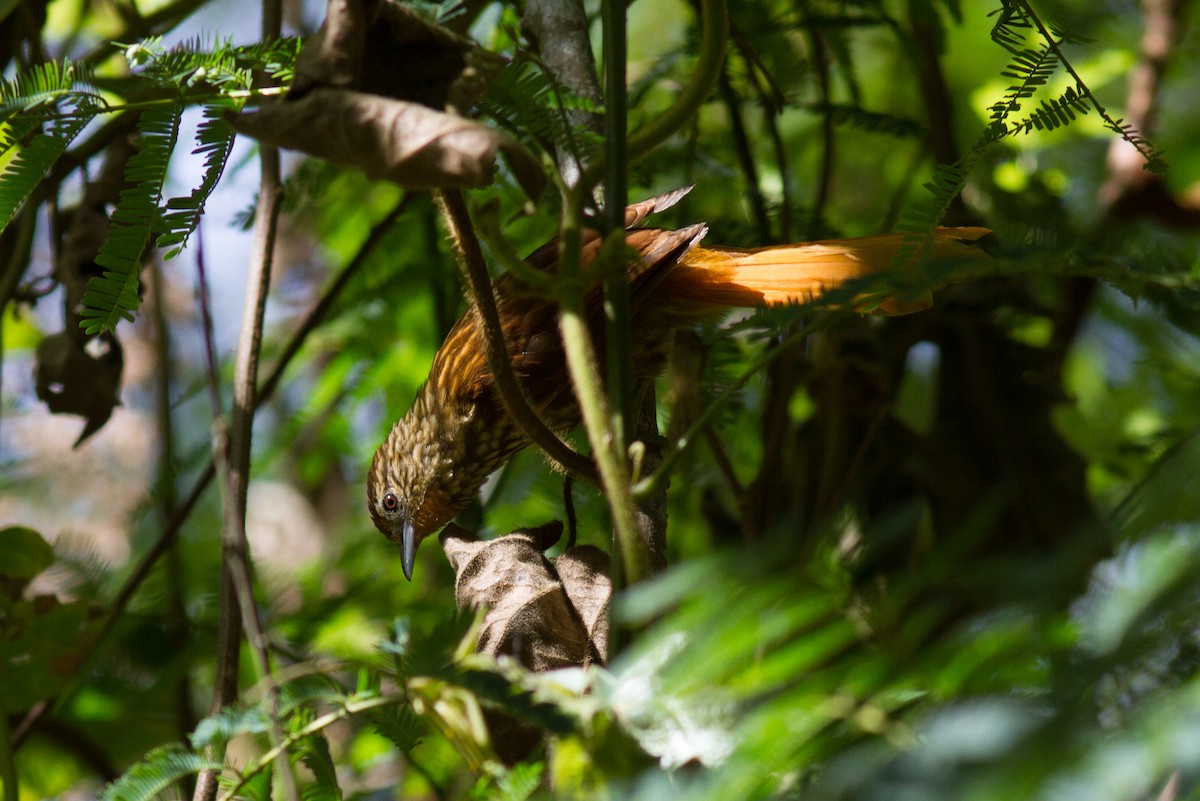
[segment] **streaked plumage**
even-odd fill
[[[405,576],[410,578],[415,549],[422,539],[441,528],[474,497],[488,476],[528,443],[494,392],[477,312],[473,308],[455,323],[435,357],[430,373],[411,410],[394,427],[375,455],[368,478],[368,508],[377,528],[402,547]],[[672,205],[684,192],[679,190],[629,207],[626,212],[627,244],[642,256],[629,269],[632,302],[633,368],[636,377],[652,377],[664,369],[672,330],[704,320],[734,307],[807,302],[848,281],[887,270],[902,238],[892,235],[745,250],[698,247],[708,228],[703,223],[674,231],[637,228],[649,214]],[[528,397],[552,430],[566,431],[579,424],[579,414],[569,381],[558,331],[556,306],[543,298],[524,292],[507,274],[493,282],[499,313],[512,364]],[[980,228],[939,229],[932,242],[931,258],[948,260],[988,258],[974,243],[988,231]],[[537,269],[550,269],[557,257],[556,241],[536,250],[526,261]],[[907,313],[929,305],[886,300],[875,310],[882,313]],[[581,262],[586,267],[596,256],[600,242],[592,232],[585,237]],[[599,295],[592,303],[595,333],[601,334]]]

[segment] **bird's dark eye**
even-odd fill
[[[382,503],[385,510],[389,512],[395,512],[399,506],[399,502],[397,497],[393,492],[388,492],[384,495]]]

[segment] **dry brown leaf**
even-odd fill
[[[552,561],[571,604],[582,621],[595,652],[601,663],[608,661],[609,602],[612,592],[608,554],[594,546],[582,545],[570,549]]]
[[[297,59],[291,92],[300,95],[318,87],[357,89],[361,87],[363,56],[367,34],[367,13],[362,0],[328,0],[326,18],[318,30],[305,40]]]
[[[123,354],[120,344],[114,337],[107,335],[90,340],[86,345],[70,332],[65,331],[44,337],[36,348],[35,387],[38,396],[54,414],[72,414],[84,417],[87,423],[74,446],[79,445],[103,426],[118,403],[123,365]]]
[[[302,151],[340,164],[360,168],[374,179],[386,179],[413,189],[480,187],[492,182],[498,154],[503,153],[515,177],[531,198],[539,196],[545,179],[536,160],[516,141],[481,124],[412,103],[354,91],[321,88],[313,90],[297,100],[285,102],[233,117],[230,121],[236,130],[272,145]]]
[[[459,607],[486,609],[476,650],[493,656],[510,655],[531,671],[590,665],[607,657],[608,601],[611,591],[607,554],[591,546],[574,547],[550,563],[542,553],[557,543],[562,533],[562,524],[556,521],[536,528],[519,530],[506,536],[481,542],[471,533],[452,523],[439,538],[456,574],[456,600]],[[525,758],[542,741],[539,729],[496,710],[483,709],[495,753],[509,766]]]
[[[343,88],[414,102],[439,110],[452,108],[464,113],[483,92],[491,78],[503,67],[507,60],[476,45],[473,41],[421,17],[409,7],[392,0],[365,3],[361,0],[329,0],[326,19],[317,33],[306,41],[298,59],[292,94],[298,97],[316,88]]]
[[[234,129],[272,145],[301,151],[415,189],[482,187],[493,180],[498,155],[503,154],[514,176],[532,200],[538,198],[544,186],[544,176],[537,160],[512,137],[446,110],[466,112],[507,61],[447,29],[427,21],[395,0],[329,0],[326,20],[301,51],[292,88],[284,102],[230,118]]]
[[[536,534],[519,531],[490,541],[480,542],[462,528],[451,525],[440,537],[444,549],[456,573],[456,600],[460,608],[487,608],[478,643],[479,652],[495,656],[510,655],[531,671],[543,671],[588,664],[591,660],[588,632],[568,599],[562,583],[540,549],[541,542]]]

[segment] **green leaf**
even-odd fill
[[[52,564],[54,560],[54,550],[36,530],[22,526],[11,526],[0,530],[0,552],[4,555],[0,562],[0,577],[28,581],[36,576]]]
[[[241,734],[259,734],[269,730],[270,722],[266,712],[260,707],[227,707],[199,722],[190,738],[193,747],[199,749],[227,743],[234,737]]]
[[[405,706],[376,708],[366,711],[365,716],[373,725],[378,732],[389,740],[402,752],[408,752],[420,744],[423,731],[422,720],[416,716],[410,706]]]
[[[101,801],[150,801],[185,777],[196,774],[203,770],[217,770],[222,767],[219,763],[189,751],[178,745],[168,745],[149,752],[144,760],[131,768],[123,775],[107,787],[100,796]]]
[[[234,144],[235,130],[224,121],[224,113],[241,110],[243,101],[227,99],[205,105],[203,112],[204,120],[198,127],[196,134],[197,147],[192,154],[204,154],[204,169],[200,184],[186,198],[171,198],[166,205],[167,213],[163,215],[162,222],[166,230],[158,238],[156,244],[159,248],[172,247],[164,257],[171,260],[184,249],[190,236],[197,228],[207,200],[221,178]]]
[[[342,801],[342,792],[337,779],[336,770],[327,739],[322,735],[314,735],[302,739],[295,745],[295,751],[300,761],[313,773],[314,781],[303,788],[301,797],[306,801]]]
[[[141,150],[128,161],[125,173],[126,180],[135,186],[122,191],[116,208],[111,216],[109,236],[96,257],[96,263],[106,268],[102,277],[91,278],[84,294],[80,325],[91,335],[113,330],[121,318],[133,321],[133,314],[140,305],[139,278],[143,255],[153,232],[159,224],[159,206],[170,157],[178,135],[181,108],[146,111],[139,117],[138,126],[141,135]]]
[[[82,111],[76,116],[57,118],[43,123],[35,117],[24,115],[9,121],[7,129],[0,140],[0,152],[6,153],[15,148],[15,152],[0,174],[0,231],[6,229],[26,200],[66,149],[92,118],[94,111]]]

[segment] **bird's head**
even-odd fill
[[[402,564],[405,577],[411,579],[416,550],[422,540],[440,529],[474,496],[482,482],[468,480],[455,457],[461,459],[469,414],[446,414],[446,409],[431,409],[421,396],[411,411],[396,424],[375,454],[367,480],[368,509],[377,528],[402,549]]]

